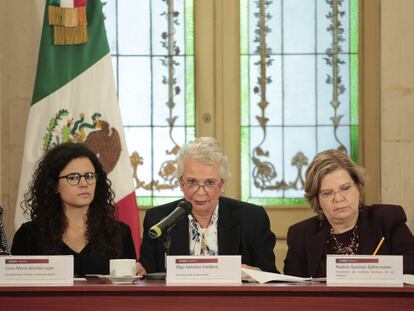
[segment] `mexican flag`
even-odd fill
[[[27,125],[24,153],[20,179],[15,220],[16,230],[26,220],[20,206],[37,163],[46,150],[60,143],[69,141],[85,143],[98,154],[112,184],[118,206],[118,218],[130,226],[138,255],[140,242],[139,213],[135,196],[129,155],[126,145],[116,92],[109,47],[105,31],[101,0],[47,0],[46,4],[34,92]]]

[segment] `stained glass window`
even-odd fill
[[[329,148],[341,148],[358,163],[358,0],[240,0],[241,124],[241,191],[243,200],[269,205],[303,204],[304,171],[316,153]],[[180,146],[195,137],[194,68],[194,0],[108,0],[104,6],[108,36],[110,44],[121,110],[135,178],[136,191],[140,206],[153,206],[181,196],[175,177],[175,156]]]
[[[241,122],[241,171],[242,199],[248,201],[266,205],[291,205],[304,204],[303,195],[304,174],[307,166],[318,152],[328,149],[338,148],[346,152],[358,163],[358,0],[240,0]]]
[[[151,206],[172,200],[181,196],[175,176],[175,158],[180,146],[194,138],[195,132],[194,97],[194,19],[193,0],[103,0],[106,28],[110,46],[120,106],[128,148],[131,158],[138,202],[139,206]]]

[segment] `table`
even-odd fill
[[[241,310],[319,310],[354,310],[361,309],[365,311],[374,310],[414,310],[414,285],[407,285],[403,287],[329,287],[324,284],[282,284],[278,283],[262,284],[220,285],[211,286],[201,285],[167,285],[162,281],[150,280],[140,280],[134,285],[92,284],[88,282],[77,282],[72,286],[37,286],[0,287],[0,310],[40,310],[44,311],[53,310],[135,310]]]

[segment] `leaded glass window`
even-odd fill
[[[139,206],[154,206],[181,196],[175,176],[175,157],[181,145],[193,139],[195,134],[194,95],[194,20],[193,0],[103,0],[107,32],[113,63],[122,118],[129,152],[130,152]]]
[[[303,204],[304,171],[316,153],[328,149],[339,148],[349,154],[358,163],[358,0],[240,0],[241,64],[241,168],[242,200],[268,205],[276,205]]]

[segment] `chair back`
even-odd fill
[[[0,255],[7,255],[9,254],[9,250],[6,233],[5,232],[3,224],[3,210],[1,206],[0,207]]]

